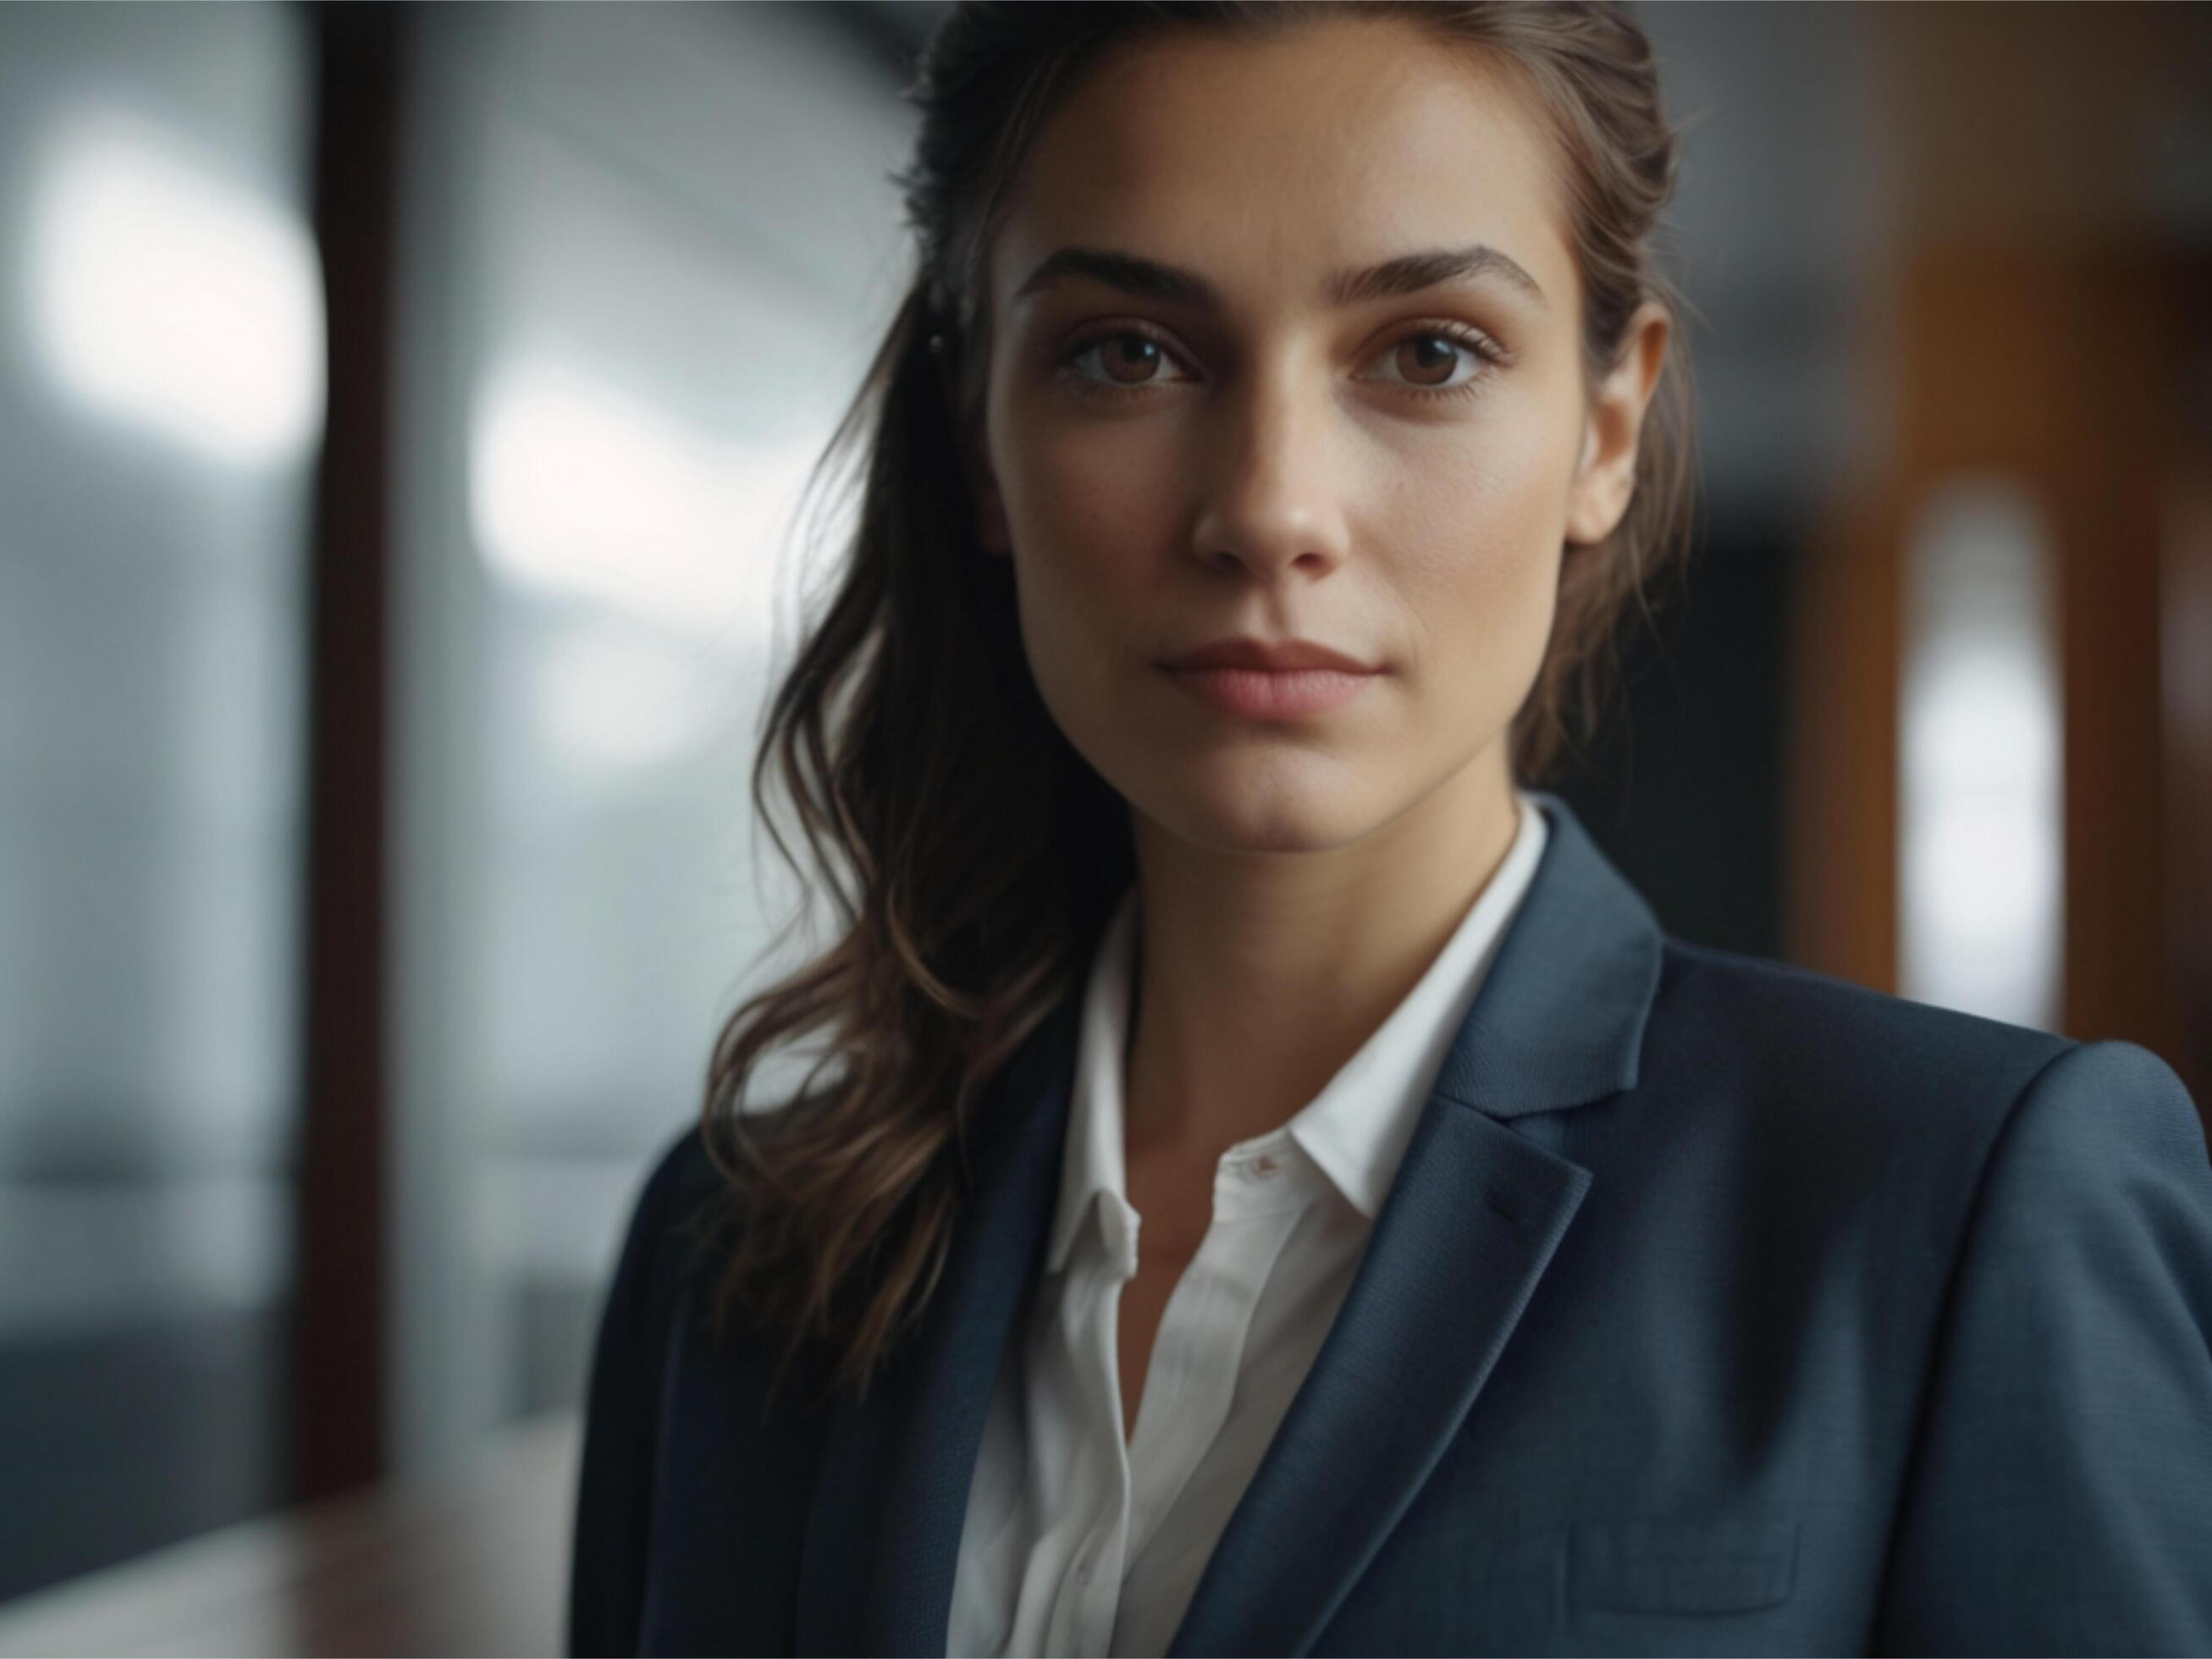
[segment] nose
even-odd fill
[[[1312,368],[1285,364],[1249,376],[1232,396],[1220,399],[1208,434],[1200,505],[1192,531],[1192,551],[1207,566],[1275,581],[1295,573],[1316,579],[1334,570],[1346,556],[1348,537],[1344,502],[1340,491],[1334,415],[1325,383]]]

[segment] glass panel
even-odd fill
[[[902,276],[896,194],[886,176],[907,143],[896,82],[801,9],[488,9],[425,15],[423,215],[412,228],[412,522],[404,783],[412,798],[403,902],[401,1443],[409,1461],[435,1462],[495,1422],[577,1400],[599,1295],[647,1158],[696,1115],[714,1031],[753,976],[785,901],[755,861],[748,768],[779,615],[787,630],[803,571],[786,532],[799,488],[863,372]]]
[[[2060,683],[2053,597],[2053,542],[2046,515],[2026,488],[2003,478],[1958,478],[1929,495],[1907,540],[1902,713],[1900,989],[1906,997],[2048,1030],[2058,1020],[2063,941],[2063,795]]]
[[[0,9],[0,1597],[21,1592],[280,1503],[285,1489],[298,857],[302,795],[303,550],[324,387],[320,284],[307,224],[308,50],[297,15],[281,9],[30,8]]]

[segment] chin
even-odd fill
[[[1371,781],[1356,779],[1342,763],[1317,757],[1243,757],[1236,763],[1223,763],[1219,756],[1177,778],[1157,779],[1134,799],[1164,829],[1187,842],[1218,852],[1290,853],[1325,851],[1355,841],[1389,815],[1375,808]]]

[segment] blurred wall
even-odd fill
[[[895,70],[851,21],[806,7],[458,7],[405,13],[395,315],[342,320],[391,346],[392,501],[394,750],[391,773],[389,1328],[354,1343],[390,1368],[382,1461],[405,1468],[450,1462],[490,1425],[574,1399],[598,1293],[646,1155],[695,1111],[715,1017],[749,973],[781,896],[755,878],[744,762],[775,622],[803,573],[779,559],[792,499],[887,317],[897,238],[888,173],[905,142]],[[308,232],[317,78],[317,33],[295,9],[28,6],[0,13],[0,1598],[287,1501],[295,1419],[331,1405],[295,1395],[292,1321],[302,988],[331,945],[302,931],[311,489],[325,388],[322,288]]]
[[[1865,16],[1893,185],[1852,349],[1877,413],[1843,487],[1825,507],[1794,628],[1792,952],[1808,963],[1909,994],[1930,995],[1914,968],[1948,950],[1963,969],[2027,951],[2049,956],[2051,988],[2029,1023],[2147,1044],[2180,1068],[2202,1104],[2208,1091],[2205,853],[2212,840],[2202,781],[2212,729],[2203,715],[2205,456],[2212,423],[2212,342],[2202,302],[2212,270],[2212,13],[2201,7],[1873,8]],[[1929,563],[2030,571],[2042,597],[2021,608],[2017,586],[1986,596],[1977,634],[1929,629]],[[1932,773],[1915,762],[1921,752],[1952,757]]]
[[[793,512],[799,487],[856,386],[904,280],[891,170],[909,137],[895,76],[817,7],[462,7],[416,15],[401,257],[393,1455],[403,1468],[451,1458],[490,1425],[577,1399],[600,1286],[648,1155],[698,1112],[713,1032],[750,978],[788,898],[756,850],[748,787],[752,732],[775,647],[807,574]]]
[[[294,1288],[289,1164],[297,1110],[293,1036],[302,761],[302,546],[322,386],[323,315],[305,209],[311,64],[298,19],[276,8],[145,9],[22,5],[0,14],[0,1597],[278,1502],[288,1489],[286,1336]]]

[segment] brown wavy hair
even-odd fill
[[[965,1150],[984,1085],[1081,980],[1100,930],[1135,873],[1126,805],[1060,734],[1030,678],[1018,633],[1011,561],[982,556],[963,457],[979,428],[988,331],[986,254],[1002,205],[1043,119],[1110,52],[1164,29],[1278,32],[1337,9],[1402,16],[1516,72],[1550,116],[1567,184],[1572,248],[1583,277],[1582,367],[1590,386],[1620,360],[1630,318],[1647,298],[1666,302],[1677,322],[1641,435],[1632,505],[1603,544],[1565,550],[1548,653],[1509,736],[1516,780],[1539,781],[1592,737],[1617,672],[1617,623],[1687,556],[1695,468],[1684,301],[1655,267],[1653,234],[1674,181],[1681,133],[1663,117],[1654,51],[1626,6],[1614,3],[956,3],[930,38],[907,94],[921,114],[910,164],[896,173],[917,254],[912,283],[809,485],[858,488],[858,513],[830,585],[766,708],[752,779],[754,803],[784,861],[835,908],[834,945],[739,1007],[715,1042],[701,1121],[706,1148],[727,1184],[728,1249],[714,1306],[718,1334],[738,1311],[789,1361],[811,1350],[828,1394],[866,1388],[933,1292],[971,1182]],[[744,1092],[761,1060],[786,1044],[817,1050],[800,1086],[771,1112],[753,1111]],[[784,787],[805,846],[797,856],[769,809],[770,783]]]

